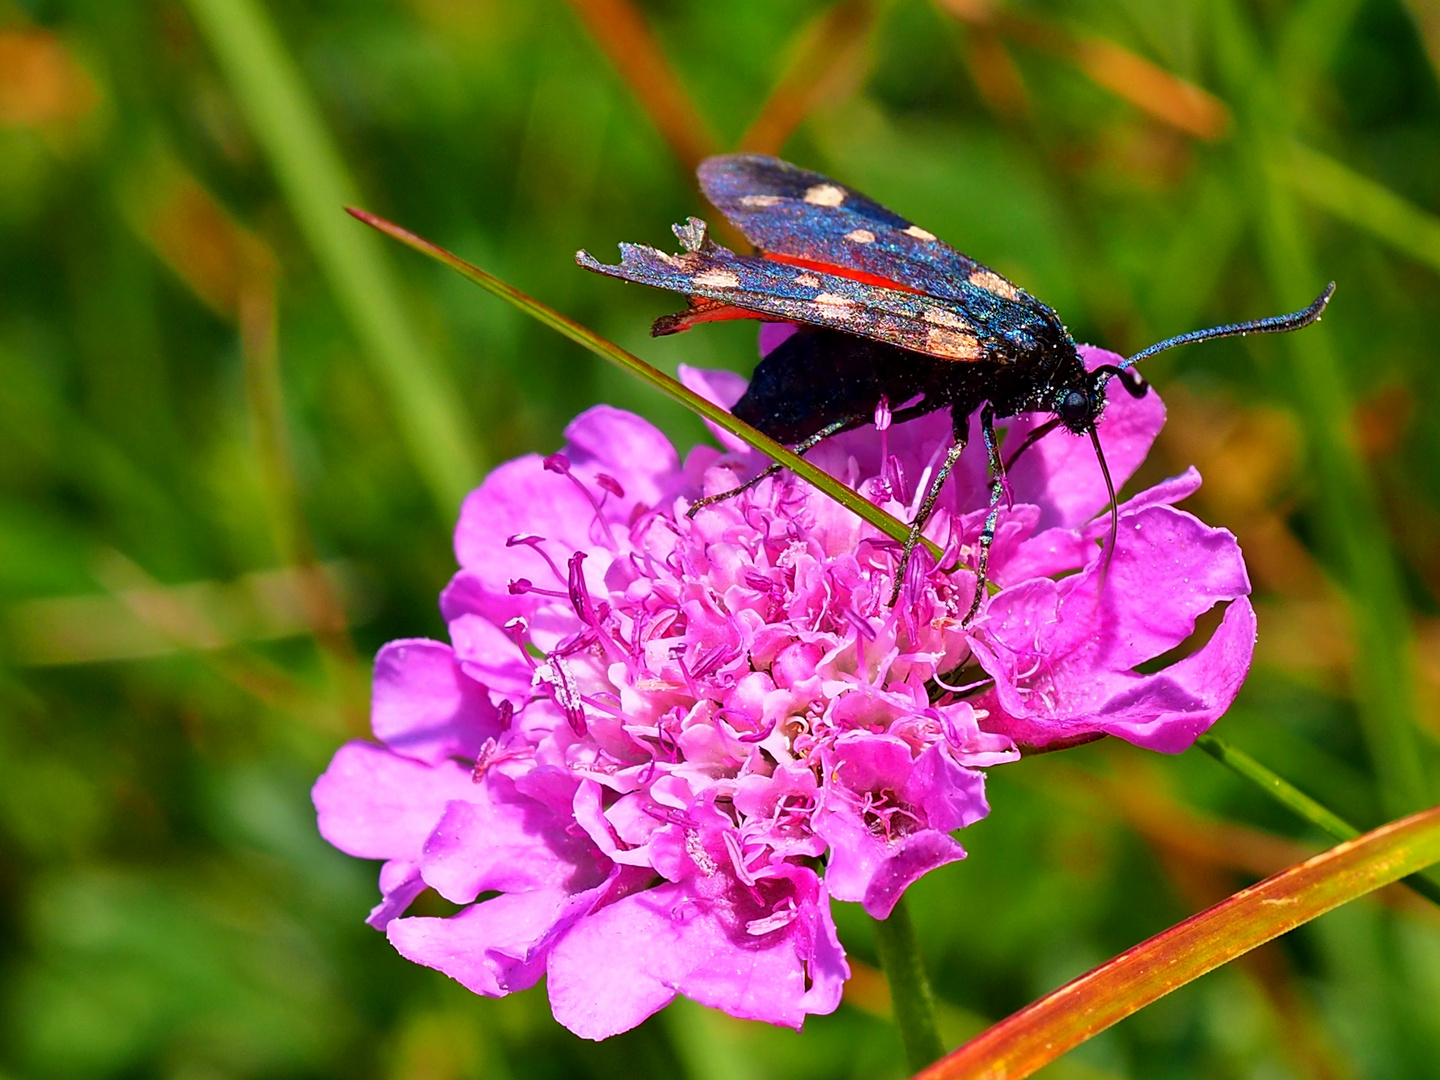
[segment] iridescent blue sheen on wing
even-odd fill
[[[709,241],[702,221],[694,218],[675,229],[687,251],[674,256],[645,245],[621,244],[622,260],[618,267],[601,264],[586,252],[577,253],[578,264],[592,271],[733,306],[764,316],[834,329],[947,360],[1007,362],[1028,347],[1030,321],[1016,304],[968,282],[958,284],[959,300],[864,283],[844,276],[754,256],[741,256]],[[658,335],[686,328],[692,320],[684,312],[658,320],[653,331]]]
[[[979,286],[1036,314],[1048,308],[986,267],[864,195],[818,173],[805,170],[777,158],[752,154],[736,154],[709,158],[700,165],[698,174],[704,195],[757,247],[765,252],[858,270],[934,296],[964,301],[972,294],[967,286]]]

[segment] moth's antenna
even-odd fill
[[[1332,281],[1308,307],[1294,313],[1185,333],[1150,346],[1119,364],[1118,368],[1123,370],[1150,356],[1177,346],[1232,336],[1243,336],[1254,333],[1276,333],[1293,331],[1318,322],[1336,287]]]
[[[1092,425],[1088,430],[1098,460],[1109,498],[1110,518],[1109,538],[1103,553],[1103,561],[1101,569],[1099,594],[1103,592],[1118,538],[1118,505],[1114,485],[1103,452],[1096,427]]]

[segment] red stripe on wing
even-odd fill
[[[663,336],[684,331],[695,325],[706,322],[745,319],[753,319],[775,321],[775,317],[703,297],[687,297],[691,306],[686,310],[658,318],[652,326],[652,336]]]
[[[893,290],[919,294],[923,291],[893,280],[852,268],[773,252],[762,252],[763,257],[769,260],[845,278],[859,282]]]

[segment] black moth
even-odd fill
[[[947,479],[968,441],[970,416],[978,409],[991,477],[990,509],[980,536],[976,589],[965,623],[973,619],[983,598],[990,550],[1005,485],[1005,469],[994,427],[995,420],[1030,412],[1053,413],[1010,455],[1009,465],[1032,443],[1060,426],[1091,439],[1110,495],[1111,528],[1106,558],[1114,547],[1118,519],[1114,491],[1096,430],[1111,377],[1137,398],[1148,388],[1133,364],[1174,346],[1219,338],[1299,329],[1318,320],[1335,289],[1333,281],[1306,309],[1290,314],[1185,333],[1151,346],[1120,363],[1087,371],[1071,336],[1054,311],[1007,280],[875,202],[825,177],[772,157],[738,154],[707,159],[697,171],[704,194],[759,251],[743,256],[712,243],[698,218],[673,228],[686,251],[674,256],[644,245],[622,244],[622,264],[608,267],[582,251],[576,260],[587,269],[685,294],[687,310],[657,320],[652,332],[665,335],[716,319],[751,318],[798,323],[800,329],[760,361],[747,391],[733,409],[736,416],[802,454],[829,436],[872,422],[882,399],[904,405],[892,417],[897,422],[949,408],[955,441],[924,492],[897,566],[890,604],[897,602],[917,542]],[[731,491],[701,499],[688,511],[737,495],[780,470],[774,465]]]

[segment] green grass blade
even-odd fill
[[[627,351],[494,276],[425,239],[367,211],[349,207],[349,212],[361,221],[445,265],[606,360],[649,383],[653,387],[767,455],[893,539],[903,542],[909,531],[909,527],[785,447]],[[921,542],[937,561],[943,552],[928,539]]]
[[[1349,420],[1352,402],[1330,334],[1322,325],[1303,336],[1293,335],[1283,344],[1290,361],[1290,377],[1317,477],[1326,537],[1344,576],[1359,647],[1355,670],[1355,702],[1382,788],[1383,803],[1393,815],[1428,804],[1428,786],[1415,724],[1410,617],[1401,582],[1401,575],[1373,479],[1356,451]],[[1308,283],[1320,278],[1280,163],[1272,161],[1263,167],[1264,197],[1262,250],[1275,293],[1282,303],[1309,288]],[[1258,156],[1274,141],[1256,132]]]
[[[1322,914],[1440,860],[1440,806],[1389,824],[1334,848],[1240,892],[1123,953],[1004,1020],[916,1076],[920,1080],[1020,1080],[1072,1048],[1174,990]]]
[[[1285,381],[1303,428],[1316,484],[1322,543],[1329,549],[1349,600],[1359,653],[1355,663],[1354,701],[1388,814],[1397,816],[1430,804],[1429,783],[1415,724],[1410,618],[1401,583],[1401,573],[1371,475],[1356,450],[1349,424],[1353,399],[1329,330],[1322,324],[1286,337],[1282,345],[1290,365]],[[1236,107],[1240,163],[1255,198],[1253,209],[1260,255],[1278,305],[1313,294],[1316,284],[1329,278],[1318,270],[1291,186],[1291,122],[1262,59],[1257,39],[1237,3],[1217,3],[1217,60]]]
[[[1440,219],[1415,206],[1380,184],[1322,153],[1296,142],[1291,148],[1289,179],[1298,193],[1317,207],[1345,222],[1368,232],[1440,272]]]
[[[267,157],[297,223],[394,408],[401,437],[443,515],[452,517],[465,494],[477,483],[483,470],[478,447],[458,394],[435,357],[422,347],[403,307],[400,290],[376,241],[348,225],[342,207],[356,200],[356,189],[305,83],[258,0],[189,0],[189,9],[220,64],[252,130]]]
[[[1360,835],[1360,830],[1238,748],[1212,735],[1204,734],[1197,739],[1195,746],[1263,790],[1282,805],[1336,839],[1346,841]],[[1440,906],[1440,885],[1419,874],[1404,878],[1404,883],[1427,900]]]

